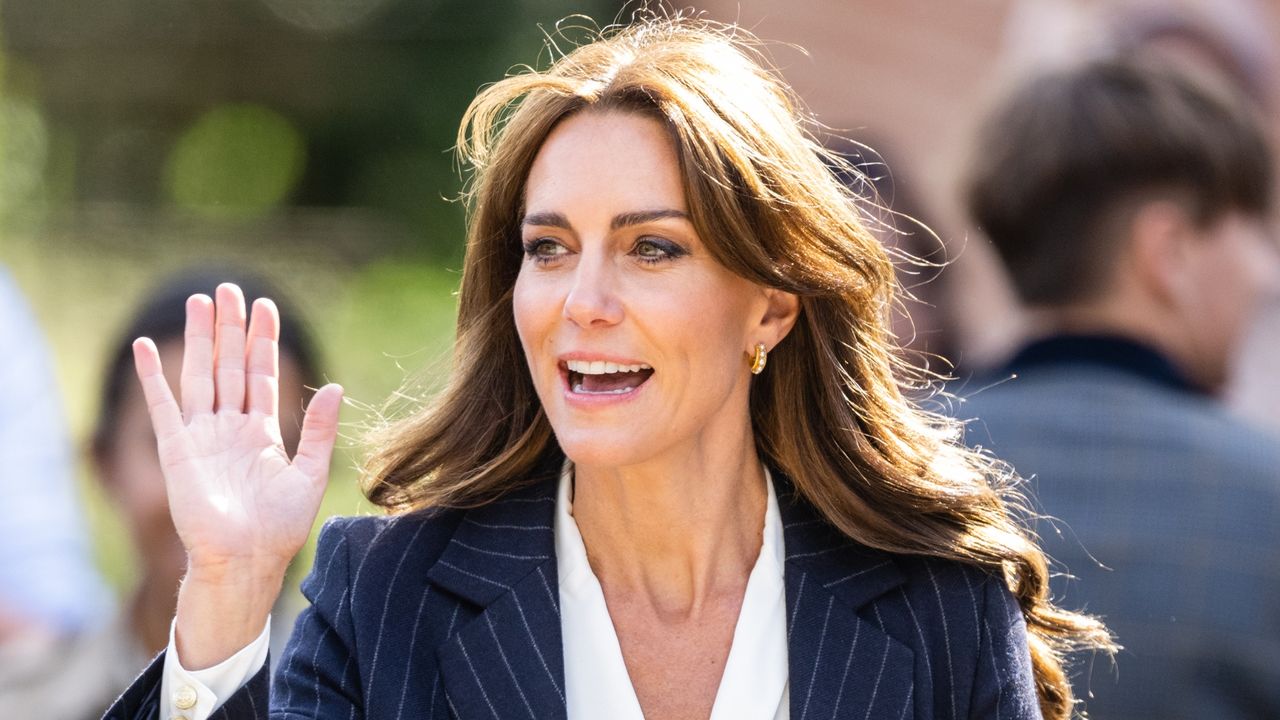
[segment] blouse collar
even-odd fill
[[[566,459],[559,479],[554,526],[564,651],[568,719],[590,717],[602,707],[610,707],[611,717],[621,720],[642,720],[643,716],[625,666],[617,636],[600,585],[589,564],[585,546],[572,514],[573,464]],[[782,521],[771,475],[764,467],[767,499],[761,549],[749,577],[731,647],[710,719],[719,720],[758,715],[762,707],[775,708],[774,719],[787,719],[789,698],[785,584],[784,579],[785,554]]]

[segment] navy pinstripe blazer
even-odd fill
[[[472,510],[330,520],[321,532],[315,566],[302,588],[312,605],[299,619],[272,683],[265,668],[212,715],[214,719],[323,719],[355,720],[565,718],[564,675],[553,527],[557,471],[498,502]],[[889,554],[860,546],[835,532],[774,473],[784,531],[791,711],[792,720],[980,718],[1017,719],[1039,717],[1023,620],[1015,601],[999,580],[962,564]],[[105,714],[111,720],[155,719],[163,660],[160,656]]]

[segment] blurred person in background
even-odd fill
[[[51,720],[87,720],[98,717],[130,682],[137,671],[168,644],[178,585],[185,570],[186,554],[172,523],[160,462],[144,396],[136,381],[132,365],[131,341],[142,334],[154,339],[168,371],[168,380],[176,389],[183,345],[185,299],[195,293],[212,291],[220,278],[238,278],[249,297],[271,297],[284,306],[279,292],[263,280],[234,270],[205,269],[177,274],[147,297],[111,349],[96,427],[91,443],[91,457],[95,478],[124,520],[138,560],[139,578],[116,615],[104,623],[29,644],[22,655],[10,657],[9,673],[0,676],[0,718],[18,718],[39,707],[39,716]],[[292,452],[298,442],[305,399],[318,376],[313,344],[296,321],[282,331],[279,358],[280,428],[284,446]],[[292,611],[281,601],[273,611],[286,631]],[[285,635],[272,636],[274,649],[278,651]]]
[[[44,643],[49,637],[83,630],[110,611],[109,592],[95,568],[89,548],[86,526],[74,483],[73,458],[54,377],[54,368],[35,320],[9,275],[0,267],[0,680],[14,671],[11,658],[26,653],[28,645]]]
[[[1257,106],[1274,126],[1278,59],[1274,30],[1276,6],[1253,0],[1021,0],[1012,7],[1006,29],[1006,65],[1017,74],[1076,64],[1086,59],[1131,58],[1170,66],[1196,77],[1198,82],[1220,84],[1235,90]],[[1273,370],[1280,347],[1280,290],[1254,316],[1232,362],[1222,396],[1228,407],[1245,419],[1280,434],[1280,381]]]
[[[1280,496],[1280,444],[1228,414],[1218,399],[1239,343],[1257,310],[1280,283],[1280,250],[1269,228],[1275,188],[1272,154],[1251,106],[1222,87],[1139,62],[1099,61],[1030,80],[991,115],[975,148],[967,194],[971,215],[1000,253],[1030,314],[1032,333],[992,386],[969,397],[962,408],[971,444],[985,447],[1029,478],[1046,518],[1037,528],[1048,551],[1070,573],[1053,580],[1055,597],[1104,616],[1125,649],[1117,656],[1114,676],[1099,665],[1078,680],[1077,690],[1099,718],[1280,718]]]

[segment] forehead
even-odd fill
[[[685,195],[675,148],[667,129],[657,119],[634,112],[588,110],[576,114],[563,121],[550,133],[537,154],[528,176],[525,192],[525,213],[548,211],[582,214],[593,209],[609,213],[659,208],[686,211]]]

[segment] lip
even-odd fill
[[[635,401],[644,391],[649,384],[649,379],[629,392],[621,394],[586,394],[574,392],[571,387],[567,365],[568,361],[580,361],[591,362],[595,361],[610,362],[620,365],[650,364],[642,360],[622,356],[583,352],[573,352],[560,355],[556,360],[561,379],[563,396],[567,405],[581,409],[600,408],[621,405]]]
[[[621,365],[625,365],[650,364],[642,360],[620,356],[611,355],[596,353],[577,351],[559,355],[557,360],[562,369],[568,361],[584,361],[588,362],[595,361],[611,362]]]

